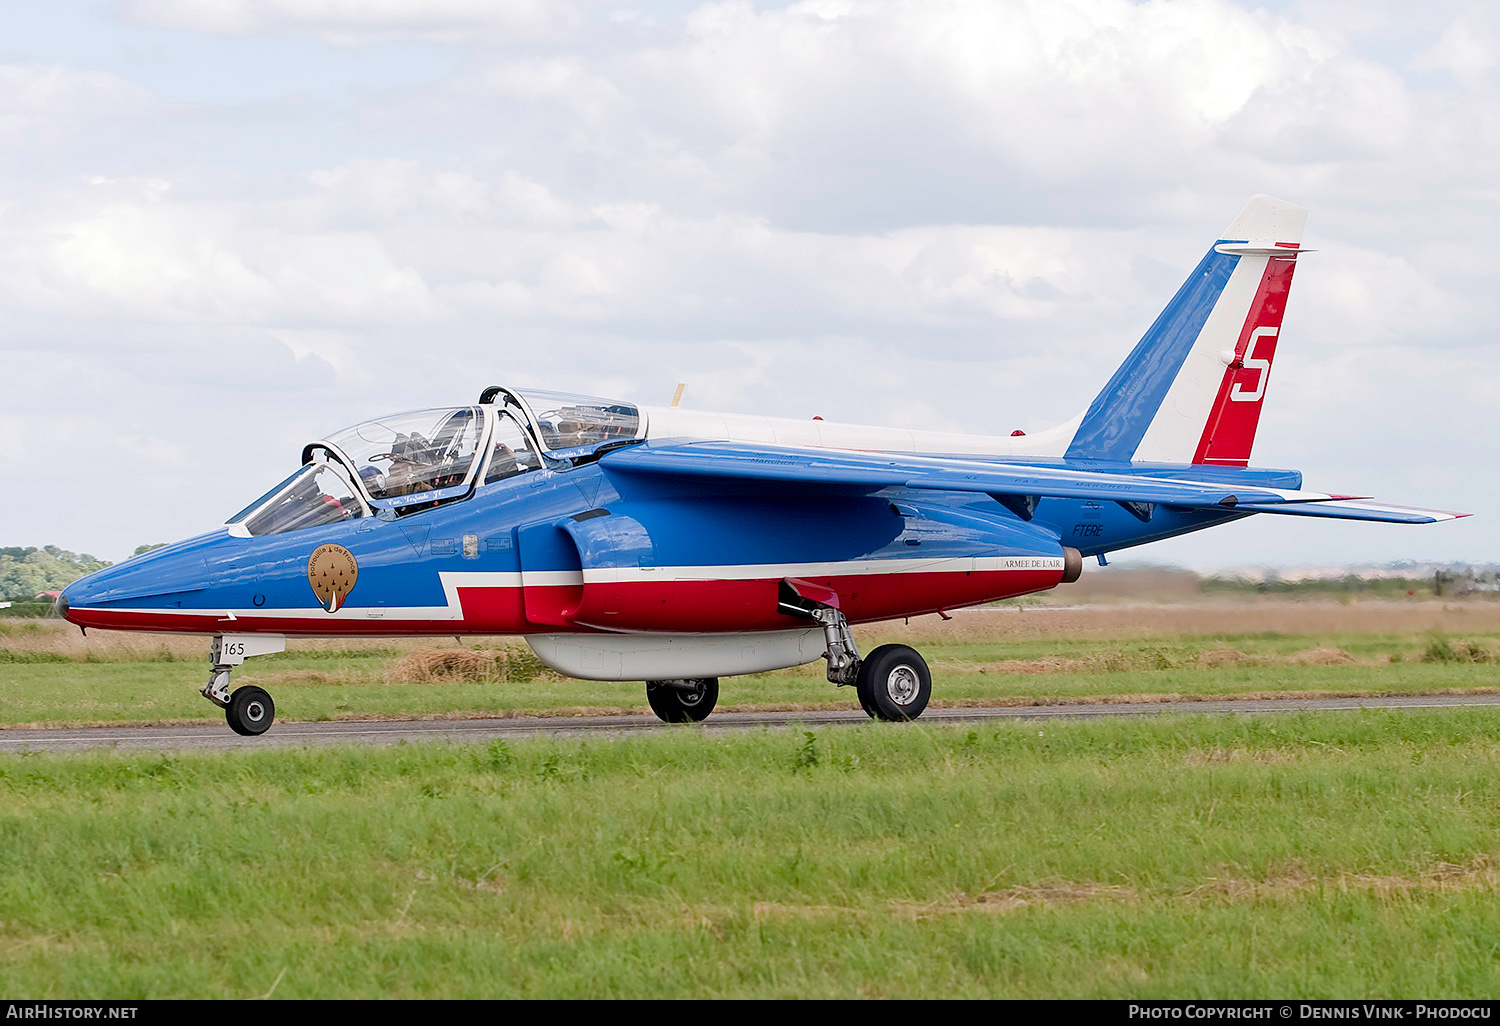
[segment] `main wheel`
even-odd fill
[[[273,722],[275,711],[274,703],[266,691],[252,684],[237,689],[232,693],[226,711],[226,719],[230,728],[240,735],[257,736],[266,732]]]
[[[669,723],[700,722],[711,713],[716,704],[719,692],[719,682],[717,678],[702,678],[686,680],[660,681],[648,681],[646,685],[647,700],[654,713],[662,720]]]
[[[877,648],[862,661],[856,685],[862,706],[872,718],[891,721],[915,720],[925,709],[931,696],[931,675],[925,660],[912,648],[902,645],[885,645]]]

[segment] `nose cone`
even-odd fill
[[[58,612],[70,622],[80,626],[110,629],[176,629],[169,624],[154,625],[163,612],[180,610],[206,588],[205,550],[214,540],[213,536],[201,536],[147,553],[88,575],[67,586],[57,600]]]
[[[99,571],[71,583],[64,589],[55,601],[55,607],[58,614],[70,622],[82,626],[97,626],[96,622],[89,616],[89,609],[100,604],[101,589],[97,580],[104,571]]]

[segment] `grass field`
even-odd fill
[[[1500,721],[1493,712],[1451,710],[944,728],[904,725],[708,736],[695,729],[605,743],[557,741],[186,755],[52,754],[0,757],[0,997],[1150,997],[1492,997],[1500,987]]]
[[[691,727],[616,741],[557,741],[145,755],[109,752],[0,754],[0,998],[213,997],[1493,997],[1500,978],[1500,711],[1457,709],[946,727],[906,724],[710,735]],[[863,647],[898,639],[917,645],[933,665],[939,703],[1001,704],[1321,692],[1351,694],[1494,689],[1500,669],[1500,606],[1430,603],[1272,604],[991,611],[860,632]],[[556,680],[520,648],[460,642],[294,642],[288,654],[251,661],[236,677],[265,683],[290,718],[522,714],[561,710],[642,711],[641,686]],[[0,724],[217,720],[221,715],[196,694],[208,667],[203,639],[76,633],[52,622],[0,622]],[[813,666],[725,682],[720,707],[855,705]]]
[[[1167,607],[1001,610],[859,629],[864,650],[889,640],[917,645],[933,667],[935,705],[999,705],[1291,694],[1343,696],[1489,690],[1500,685],[1500,603],[1270,603]],[[647,711],[640,683],[596,683],[557,679],[517,641],[428,639],[421,641],[290,641],[287,654],[253,659],[235,673],[235,683],[257,683],[272,692],[283,721],[386,717],[493,716]],[[207,674],[205,639],[95,632],[86,637],[56,621],[0,621],[0,725],[211,721],[223,715],[197,694]],[[853,692],[826,683],[820,662],[791,670],[724,680],[721,709],[855,708]]]

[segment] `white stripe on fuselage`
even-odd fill
[[[212,616],[218,612],[226,623],[239,618],[302,620],[384,620],[396,622],[461,621],[464,617],[459,589],[517,589],[527,587],[563,587],[597,583],[636,583],[689,581],[738,581],[796,577],[875,576],[884,574],[1006,572],[1064,569],[1063,557],[1000,556],[923,559],[900,559],[770,564],[601,568],[580,571],[509,572],[438,572],[446,603],[441,606],[389,607],[347,605],[330,614],[321,607],[281,609],[243,608],[228,610],[204,609],[95,607],[98,612],[172,616]]]
[[[884,560],[818,562],[792,564],[772,564],[600,568],[583,571],[583,583],[609,583],[647,581],[684,581],[745,580],[842,576],[866,576],[893,573],[955,573],[1063,569],[1063,557],[1001,556]]]

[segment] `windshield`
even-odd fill
[[[369,421],[330,436],[328,440],[350,459],[370,497],[381,501],[465,485],[471,474],[482,435],[483,420],[477,407],[407,412]]]
[[[244,522],[249,534],[257,536],[291,531],[343,521],[368,515],[368,510],[344,475],[332,465],[325,463],[314,463],[305,467],[291,478],[272,499]]]
[[[636,437],[640,427],[638,408],[631,404],[613,400],[537,390],[517,390],[536,417],[543,444],[549,451]]]
[[[248,515],[262,507],[265,503],[284,489],[295,479],[305,473],[305,468],[300,468],[265,492],[228,519],[225,524],[236,524],[245,519]]]

